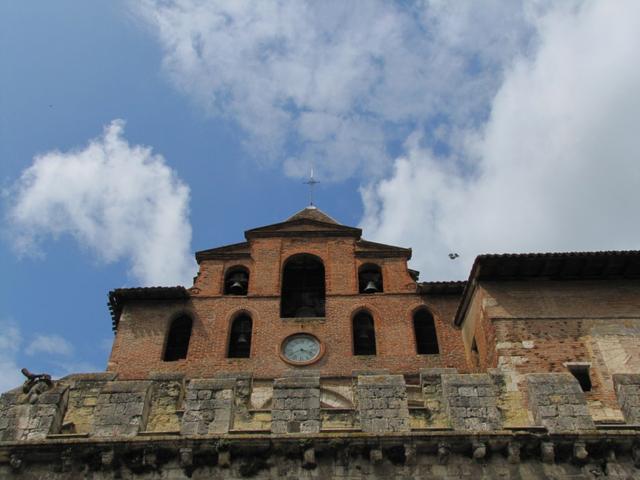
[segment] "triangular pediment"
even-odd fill
[[[338,224],[322,222],[308,219],[297,219],[253,229],[246,231],[245,236],[246,239],[275,236],[347,236],[359,238],[361,234],[361,230],[357,228],[343,226]]]
[[[283,222],[252,229],[245,232],[245,239],[275,236],[346,236],[360,238],[361,234],[361,230],[357,228],[345,226],[340,224],[335,220],[315,207],[308,207],[288,218]]]
[[[250,257],[250,246],[248,242],[242,242],[240,243],[232,244],[211,249],[199,251],[195,254],[197,262],[208,259],[233,259]]]
[[[357,257],[366,258],[370,258],[403,257],[410,259],[413,251],[410,248],[406,248],[385,244],[373,242],[362,239],[356,242],[356,248],[355,252]]]

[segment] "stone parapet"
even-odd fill
[[[16,390],[3,394],[0,401],[0,441],[16,441],[44,439],[50,433],[59,431],[61,425],[63,414],[68,398],[68,385],[58,385],[41,394],[34,403],[29,403],[25,394]]]
[[[222,379],[193,379],[188,383],[185,395],[184,410],[180,434],[185,435],[203,435],[228,432],[230,424],[234,399],[234,392],[236,381],[233,377]]]
[[[427,410],[429,422],[429,426],[444,427],[449,426],[450,424],[446,409],[444,403],[444,399],[442,385],[442,374],[456,374],[458,370],[451,368],[432,368],[430,369],[424,369],[420,370],[420,384],[421,390],[424,400],[424,406]]]
[[[105,384],[97,398],[94,413],[94,426],[93,435],[99,437],[127,437],[136,435],[145,428],[149,410],[151,381],[113,381]]]
[[[157,374],[152,377],[153,383],[151,393],[150,409],[146,426],[146,432],[179,432],[180,430],[182,404],[184,400],[184,375],[178,374]]]
[[[442,374],[442,388],[446,409],[450,419],[451,426],[456,430],[486,431],[502,429],[502,416],[498,407],[499,388],[496,384],[495,376],[487,374]]]
[[[552,432],[568,432],[594,429],[595,425],[589,413],[584,393],[575,377],[567,373],[539,373],[526,375],[529,406],[533,414],[534,419],[537,425],[542,425]]]
[[[627,423],[634,424],[640,424],[640,374],[613,374],[613,381],[618,401]]]
[[[357,377],[356,394],[358,405],[361,429],[365,432],[377,433],[398,432],[405,432],[410,431],[410,423],[405,380],[402,375],[363,375]]]
[[[64,414],[63,425],[63,431],[66,433],[81,434],[92,434],[94,430],[94,412],[98,397],[105,386],[107,382],[115,380],[116,375],[112,373],[88,373],[84,374],[76,374],[65,377],[58,382],[69,385],[69,394],[67,408]]]
[[[276,433],[316,433],[320,431],[320,376],[291,376],[274,380],[273,387],[272,415],[271,432]]]
[[[481,374],[457,374],[447,369],[423,369],[418,380],[407,386],[402,375],[376,374],[360,375],[354,378],[321,378],[316,375],[288,376],[272,380],[255,380],[247,374],[186,381],[180,374],[155,374],[148,380],[112,380],[90,375],[69,377],[54,382],[53,388],[40,390],[37,395],[17,389],[3,394],[0,403],[0,441],[17,441],[43,439],[50,435],[64,435],[112,438],[159,434],[191,436],[262,432],[274,434],[297,435],[344,431],[383,434],[401,432],[450,429],[481,434],[517,428],[544,427],[550,432],[571,433],[592,432],[596,428],[580,386],[572,375],[559,373],[528,374],[519,398],[512,398],[502,385],[500,372]],[[615,392],[628,426],[640,424],[640,374],[620,374],[614,376]],[[518,423],[507,421],[517,417]]]

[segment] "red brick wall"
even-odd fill
[[[466,363],[460,332],[452,327],[452,321],[459,299],[457,295],[435,296],[421,296],[415,293],[417,287],[408,272],[406,260],[402,258],[360,259],[355,257],[355,244],[352,238],[261,238],[251,241],[251,258],[240,261],[208,260],[201,262],[199,275],[194,285],[200,290],[188,302],[171,304],[152,302],[129,303],[121,318],[108,369],[119,373],[122,378],[142,378],[152,371],[182,371],[191,376],[210,376],[220,372],[251,371],[256,377],[271,378],[293,368],[311,368],[326,376],[350,376],[353,370],[372,369],[387,369],[394,373],[412,374],[425,367],[453,367],[465,371]],[[308,253],[320,257],[324,261],[327,297],[325,320],[302,323],[294,319],[281,319],[279,294],[283,263],[293,254]],[[292,367],[280,359],[278,352],[283,339],[297,331],[315,334],[326,345],[326,352],[320,361],[308,367]],[[189,312],[195,320],[187,359],[174,362],[161,361],[166,334],[171,320],[183,312]],[[425,304],[434,315],[440,350],[439,355],[417,355],[412,322],[413,311]],[[369,357],[353,356],[352,351],[352,316],[362,308],[368,308],[374,319],[378,355]],[[253,333],[251,355],[249,359],[227,359],[226,354],[231,322],[240,311],[249,311],[253,320]],[[222,296],[224,272],[233,265],[244,265],[251,271],[248,296]],[[369,295],[358,294],[358,267],[364,263],[378,263],[383,271],[384,293]]]
[[[451,327],[451,319],[457,303],[457,298],[436,298],[424,301],[417,296],[384,294],[327,297],[327,316],[324,322],[302,323],[294,319],[279,319],[279,300],[274,298],[246,298],[238,297],[196,298],[182,305],[130,305],[121,319],[108,370],[117,372],[124,378],[142,378],[152,371],[182,371],[191,376],[208,376],[225,371],[250,371],[257,377],[271,378],[293,368],[311,368],[319,370],[323,376],[349,376],[353,370],[368,369],[387,369],[396,373],[417,373],[420,368],[433,367],[464,368],[464,353],[459,332]],[[278,350],[283,339],[296,332],[307,332],[316,335],[326,346],[326,352],[321,360],[309,367],[291,367],[279,358]],[[166,335],[170,321],[182,312],[192,313],[194,324],[187,360],[166,363],[161,360]],[[416,307],[427,304],[434,313],[440,349],[440,355],[417,355],[411,316]],[[351,318],[360,308],[368,308],[374,319],[378,355],[365,357],[352,355]],[[231,321],[241,311],[249,311],[253,320],[253,332],[251,357],[247,359],[226,359],[228,338]]]

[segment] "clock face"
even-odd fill
[[[298,334],[290,337],[285,340],[282,347],[282,355],[288,360],[295,363],[305,363],[310,362],[318,357],[321,353],[321,343],[314,337],[307,334]]]

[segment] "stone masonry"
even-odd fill
[[[452,427],[456,430],[488,431],[502,428],[502,417],[498,407],[498,399],[499,389],[497,385],[495,376],[488,374],[443,374],[442,378],[443,392],[446,406],[450,419]]]
[[[420,372],[420,383],[422,394],[424,398],[424,404],[428,412],[429,424],[432,426],[444,427],[449,425],[449,421],[446,409],[444,407],[444,401],[442,385],[442,374],[454,374],[458,372],[454,369],[434,368],[436,369],[422,369]]]
[[[146,431],[163,432],[180,432],[180,417],[179,412],[181,412],[184,392],[184,375],[180,374],[155,374],[151,376],[153,382],[151,398],[151,405],[146,427]]]
[[[320,431],[320,376],[303,376],[301,377],[291,377],[275,379],[273,386],[272,419],[271,432],[276,433],[316,433]]]
[[[357,379],[356,391],[359,409],[361,429],[365,432],[385,433],[390,432],[405,432],[410,430],[409,414],[405,381],[403,375],[359,375]]]
[[[595,429],[594,424],[589,412],[584,393],[581,389],[577,380],[570,374],[554,374],[540,373],[526,375],[529,400],[529,405],[536,423],[545,427],[550,431],[571,431]]]
[[[632,424],[640,424],[640,374],[615,374],[613,378],[614,383],[618,400],[626,421]]]
[[[39,396],[35,404],[25,402],[23,393],[18,391],[8,392],[1,397],[0,404],[0,441],[16,441],[44,439],[50,433],[58,432],[61,426],[62,416],[68,397],[68,387],[64,385],[59,385]]]
[[[236,381],[232,378],[224,378],[222,379],[195,379],[190,381],[187,387],[184,405],[184,413],[181,430],[181,435],[204,435],[229,431],[234,399],[234,389]]]
[[[98,396],[94,412],[94,435],[102,437],[134,436],[145,427],[149,410],[151,381],[114,381],[106,384]]]

